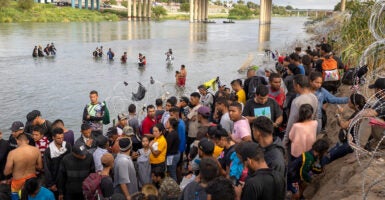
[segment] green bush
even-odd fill
[[[166,16],[167,14],[167,10],[162,6],[154,6],[156,7],[152,7],[152,13],[153,17],[157,20],[159,20],[161,16]]]
[[[180,6],[180,10],[179,8],[180,12],[190,12],[190,4],[188,3],[182,3]]]
[[[234,16],[240,18],[246,19],[251,17],[252,13],[252,11],[245,5],[235,5],[234,8],[229,11],[229,16]]]
[[[18,3],[18,7],[24,10],[30,10],[34,5],[34,1],[32,0],[19,0]]]
[[[123,0],[121,3],[121,5],[127,8],[128,3],[127,0]]]

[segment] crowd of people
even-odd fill
[[[56,49],[53,43],[49,44],[47,44],[47,45],[44,49],[44,51],[41,45],[35,46],[33,50],[32,56],[35,57],[53,56],[57,55],[56,54]]]
[[[341,78],[335,71],[343,68],[341,60],[332,53],[330,45],[323,43],[313,49],[309,48],[304,52],[299,48],[289,56],[280,56],[274,70],[270,68],[248,68],[246,81],[236,79],[230,82],[231,90],[221,83],[214,95],[205,84],[198,86],[196,92],[192,92],[190,96],[170,97],[164,102],[159,98],[146,107],[147,115],[142,121],[138,119],[136,107],[133,103],[128,106],[128,113],[119,113],[117,123],[107,128],[107,132],[103,132],[103,126],[107,113],[106,103],[98,101],[98,93],[92,90],[89,95],[90,101],[84,108],[81,129],[81,136],[75,140],[73,131],[67,129],[62,120],[58,119],[52,123],[42,117],[40,111],[34,110],[27,114],[25,127],[21,121],[15,121],[10,128],[12,132],[8,141],[0,140],[0,164],[2,189],[9,185],[13,196],[29,199],[173,199],[187,200],[206,199],[235,200],[266,199],[279,200],[288,198],[295,199],[303,199],[303,191],[316,175],[323,172],[324,166],[335,160],[353,152],[352,143],[371,151],[372,140],[379,140],[384,128],[374,126],[370,119],[362,119],[359,126],[355,126],[364,136],[351,142],[353,130],[347,131],[357,113],[364,112],[364,116],[375,117],[380,122],[385,115],[384,103],[385,78],[379,78],[369,88],[375,89],[378,102],[370,108],[363,110],[366,104],[365,97],[357,92],[352,93],[349,97],[337,97],[332,94],[338,89]],[[333,146],[321,137],[326,134],[327,115],[323,108],[324,104],[347,104],[354,112],[348,120],[342,117],[343,108],[338,108],[336,118],[341,130],[339,134],[340,141]],[[177,84],[185,85],[186,79],[177,74]],[[11,195],[3,190],[0,194],[0,199],[9,199]]]

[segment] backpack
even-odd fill
[[[250,82],[249,80],[247,95],[248,93],[247,99],[249,99],[254,98],[256,91],[256,89],[259,85],[264,84],[262,85],[267,85],[267,84],[263,77],[257,76],[253,76],[252,78],[251,76]]]
[[[97,173],[92,173],[83,181],[82,185],[83,195],[85,199],[86,200],[98,200],[102,198],[102,191],[100,187],[100,184],[103,177],[101,174]]]
[[[340,80],[340,76],[338,68],[338,64],[336,60],[331,56],[329,57],[321,58],[322,62],[322,66],[323,80],[324,82],[333,81],[338,81]]]

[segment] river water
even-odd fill
[[[0,24],[0,100],[1,104],[0,119],[0,129],[6,136],[10,133],[8,129],[13,121],[19,120],[25,122],[27,113],[35,109],[40,110],[43,118],[53,121],[58,118],[63,119],[67,127],[79,133],[83,109],[85,104],[89,102],[88,95],[90,90],[97,90],[101,101],[106,99],[113,119],[120,112],[127,112],[127,106],[132,102],[130,94],[136,90],[138,80],[148,89],[145,99],[140,102],[133,102],[139,107],[154,103],[154,99],[167,92],[175,94],[175,70],[178,70],[181,64],[185,64],[188,74],[187,79],[186,94],[194,90],[196,86],[217,76],[227,85],[235,78],[241,78],[246,75],[236,72],[251,52],[255,57],[254,63],[261,63],[264,48],[281,51],[297,41],[303,42],[310,37],[304,30],[305,18],[272,18],[270,38],[265,36],[268,31],[259,31],[258,20],[237,21],[233,24],[224,24],[218,19],[216,24],[191,24],[185,21],[139,22],[63,23],[40,23]],[[45,46],[53,41],[58,51],[56,58],[31,58],[32,50],[35,45]],[[98,46],[103,46],[104,52],[111,48],[115,53],[115,61],[95,60],[91,57],[92,51]],[[166,67],[164,54],[169,48],[173,49],[175,59],[172,67]],[[139,69],[136,63],[139,51],[147,57],[147,66],[143,69]],[[121,64],[119,59],[125,50],[129,56],[126,64]],[[150,75],[155,79],[155,84],[150,84]],[[128,86],[123,85],[123,81],[129,82]]]

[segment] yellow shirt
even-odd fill
[[[156,158],[155,156],[152,152],[150,155],[150,163],[153,164],[159,164],[163,162],[165,162],[166,158],[167,146],[167,142],[164,136],[162,135],[158,138],[154,138],[154,143],[153,147],[157,142],[157,150],[161,152],[160,153]]]
[[[238,97],[238,102],[244,104],[245,106],[246,100],[246,95],[244,90],[242,89],[240,89],[236,94]]]
[[[218,158],[223,150],[224,149],[220,147],[216,145],[215,144],[213,155],[214,158]]]

